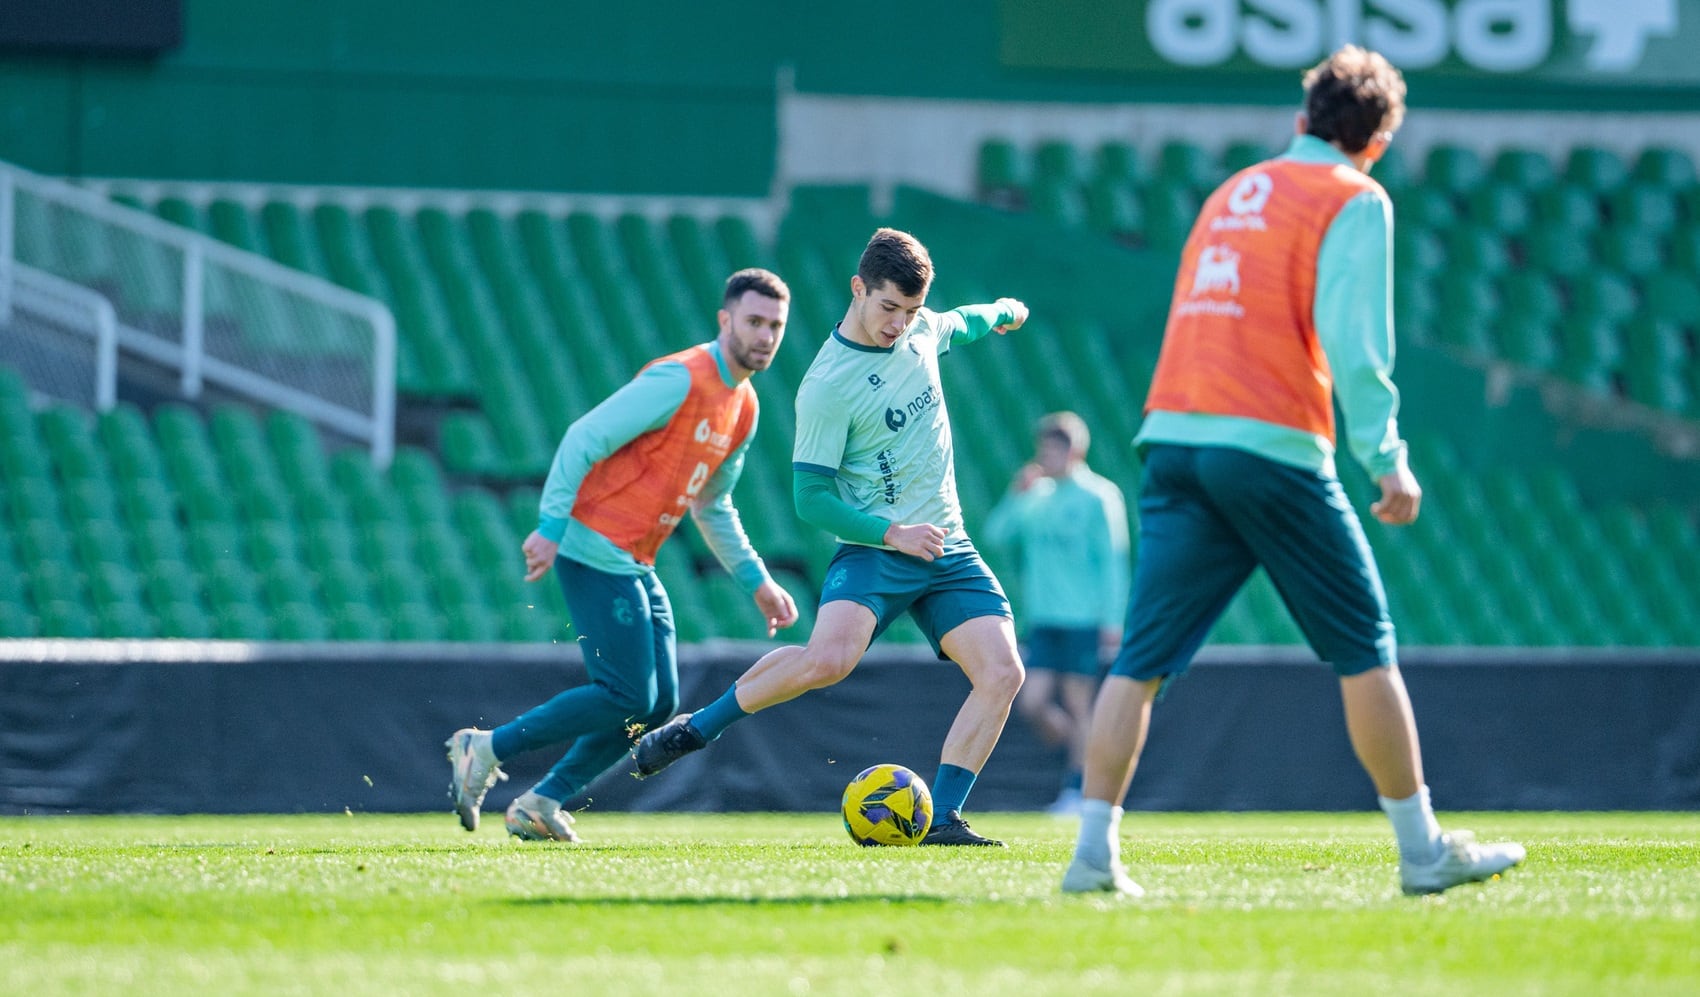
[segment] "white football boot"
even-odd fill
[[[490,732],[466,727],[455,732],[445,744],[451,769],[451,783],[449,795],[463,827],[469,832],[476,831],[479,824],[480,808],[487,793],[497,782],[508,778],[489,749]]]
[[[1123,865],[1118,861],[1113,861],[1108,869],[1093,866],[1076,857],[1071,862],[1063,877],[1061,889],[1065,893],[1109,893],[1136,898],[1143,896],[1145,890],[1128,876]]]
[[[521,840],[536,841],[557,841],[571,843],[581,840],[572,828],[573,819],[570,814],[562,809],[560,802],[528,790],[515,799],[506,812],[505,822],[508,833]]]
[[[1400,860],[1401,889],[1407,896],[1438,893],[1457,885],[1491,879],[1523,861],[1526,856],[1525,848],[1517,843],[1478,844],[1469,830],[1442,833],[1440,854],[1432,862],[1421,864]]]

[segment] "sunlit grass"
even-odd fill
[[[1148,895],[1138,902],[1061,896],[1056,887],[1073,842],[1074,822],[1033,815],[977,815],[976,827],[1010,841],[1007,850],[864,849],[853,846],[832,815],[580,815],[585,844],[563,847],[507,842],[496,819],[469,836],[448,815],[0,818],[0,993],[173,992],[214,987],[223,992],[380,993],[559,991],[569,994],[955,993],[1505,993],[1700,993],[1700,814],[1467,814],[1484,839],[1512,837],[1528,845],[1529,861],[1499,881],[1414,900],[1399,894],[1390,837],[1379,814],[1129,814],[1124,825],[1124,856]]]

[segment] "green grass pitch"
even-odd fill
[[[0,993],[617,994],[1194,994],[1691,994],[1700,992],[1700,814],[1450,814],[1443,820],[1527,844],[1529,861],[1499,881],[1421,899],[1399,895],[1390,836],[1379,814],[1129,814],[1124,824],[1124,857],[1149,894],[1141,901],[1063,897],[1056,887],[1073,842],[1075,822],[1029,814],[978,814],[976,828],[1009,840],[1009,850],[858,849],[831,815],[580,815],[585,844],[564,847],[506,841],[497,813],[470,836],[448,814],[0,819]]]

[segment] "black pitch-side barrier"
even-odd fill
[[[576,645],[412,645],[0,640],[0,814],[394,811],[447,810],[444,738],[457,727],[497,725],[586,677]],[[1434,799],[1441,809],[1700,809],[1700,650],[1416,649],[1402,651]],[[1349,750],[1336,680],[1302,648],[1210,648],[1156,706],[1149,744],[1127,802],[1131,810],[1360,810],[1374,808],[1374,791]],[[851,678],[735,725],[719,742],[642,783],[623,766],[604,776],[574,805],[615,810],[832,811],[848,778],[876,761],[906,764],[931,780],[944,734],[969,685],[958,669],[915,648],[876,646]],[[973,791],[976,811],[1039,809],[1056,794],[1062,759],[1014,716]],[[711,642],[681,650],[682,703],[686,710],[714,698],[766,647]],[[485,809],[496,814],[558,757],[538,752],[507,763],[512,780],[492,790]]]

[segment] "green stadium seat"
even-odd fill
[[[1529,230],[1523,242],[1525,257],[1529,265],[1555,277],[1571,278],[1588,270],[1596,264],[1588,231],[1541,222]]]
[[[1559,363],[1560,351],[1554,331],[1552,318],[1533,314],[1519,310],[1512,310],[1495,328],[1498,355],[1515,364],[1543,371],[1553,369]]]
[[[979,200],[1002,207],[1019,208],[1024,200],[1025,176],[1020,164],[1020,156],[1012,142],[1000,139],[991,139],[983,142],[978,152],[976,175]]]
[[[1620,156],[1612,151],[1601,147],[1581,146],[1571,150],[1566,163],[1565,179],[1597,194],[1604,194],[1615,190],[1628,179],[1628,170]]]
[[[1700,275],[1673,270],[1664,270],[1648,276],[1642,285],[1647,312],[1659,319],[1691,332],[1700,332]]]
[[[1087,221],[1087,207],[1078,184],[1047,177],[1037,178],[1029,190],[1029,208],[1034,214],[1065,228],[1075,228],[1084,227]]]
[[[1199,197],[1207,194],[1226,177],[1211,154],[1202,147],[1192,143],[1177,140],[1164,143],[1158,153],[1156,180],[1189,189]]]
[[[56,600],[37,604],[37,622],[41,636],[75,639],[90,639],[102,636],[98,622],[82,603],[65,600]]]
[[[1060,140],[1040,142],[1034,153],[1034,170],[1033,181],[1053,180],[1068,184],[1077,184],[1084,179],[1085,171],[1079,159],[1079,152],[1072,142]]]
[[[1679,190],[1693,186],[1697,181],[1696,167],[1687,152],[1669,147],[1651,146],[1642,150],[1633,167],[1632,174],[1635,179],[1673,190]]]
[[[1489,331],[1499,316],[1502,304],[1500,294],[1491,277],[1454,270],[1449,271],[1442,283],[1440,303],[1445,322],[1443,328],[1436,330],[1440,339],[1479,355],[1491,356],[1495,350]]]
[[[1592,270],[1571,279],[1571,305],[1574,313],[1585,318],[1597,318],[1612,322],[1624,321],[1637,311],[1639,301],[1633,285],[1622,275],[1610,270]]]
[[[1508,316],[1525,316],[1543,323],[1551,323],[1562,317],[1565,307],[1561,292],[1556,282],[1540,270],[1513,270],[1504,276],[1501,286]]]
[[[1453,270],[1471,275],[1492,277],[1504,274],[1511,266],[1511,258],[1505,239],[1494,231],[1468,224],[1455,229],[1446,237],[1447,255]]]
[[[1132,188],[1138,188],[1149,182],[1150,175],[1139,155],[1132,145],[1124,142],[1110,141],[1101,144],[1095,152],[1093,175],[1097,178]]]
[[[1465,198],[1487,179],[1487,169],[1479,154],[1470,148],[1448,145],[1436,145],[1430,149],[1425,158],[1425,185],[1455,198]]]
[[[1518,236],[1527,231],[1533,222],[1535,215],[1532,199],[1524,189],[1503,183],[1487,182],[1475,188],[1468,198],[1468,212],[1472,223],[1503,236]]]
[[[1508,148],[1498,153],[1494,160],[1491,170],[1492,179],[1529,193],[1535,193],[1552,185],[1557,179],[1557,172],[1552,162],[1544,153],[1532,149]]]
[[[1675,195],[1669,188],[1645,182],[1631,182],[1623,185],[1612,194],[1608,202],[1613,228],[1631,229],[1655,236],[1662,236],[1669,233],[1679,224],[1681,212]]]
[[[1141,236],[1143,225],[1143,212],[1141,203],[1130,186],[1104,177],[1097,177],[1088,183],[1084,190],[1085,207],[1088,225],[1095,231],[1129,242]]]
[[[1155,248],[1170,251],[1178,251],[1188,236],[1201,204],[1197,195],[1189,188],[1164,180],[1149,186],[1142,192],[1147,241]]]
[[[1460,214],[1457,206],[1447,194],[1440,190],[1420,185],[1404,189],[1394,200],[1396,218],[1398,225],[1415,225],[1439,232],[1446,232],[1459,224]]]
[[[1634,278],[1643,278],[1663,265],[1664,255],[1657,236],[1649,231],[1637,228],[1614,227],[1600,230],[1596,237],[1599,261],[1612,269]]]
[[[1616,368],[1623,360],[1623,338],[1616,319],[1595,315],[1571,314],[1559,326],[1561,338],[1564,369],[1570,374]]]
[[[1417,225],[1397,225],[1394,232],[1394,259],[1397,270],[1418,279],[1431,279],[1446,268],[1447,256],[1444,242],[1433,231]]]
[[[1546,223],[1573,231],[1591,231],[1601,225],[1601,202],[1595,191],[1576,183],[1560,182],[1542,191],[1536,198],[1537,215]]]
[[[1223,152],[1222,163],[1224,174],[1230,176],[1275,157],[1276,151],[1258,142],[1241,140],[1230,143]],[[1383,174],[1378,167],[1376,177],[1385,184],[1393,183],[1394,179],[1388,174]]]

